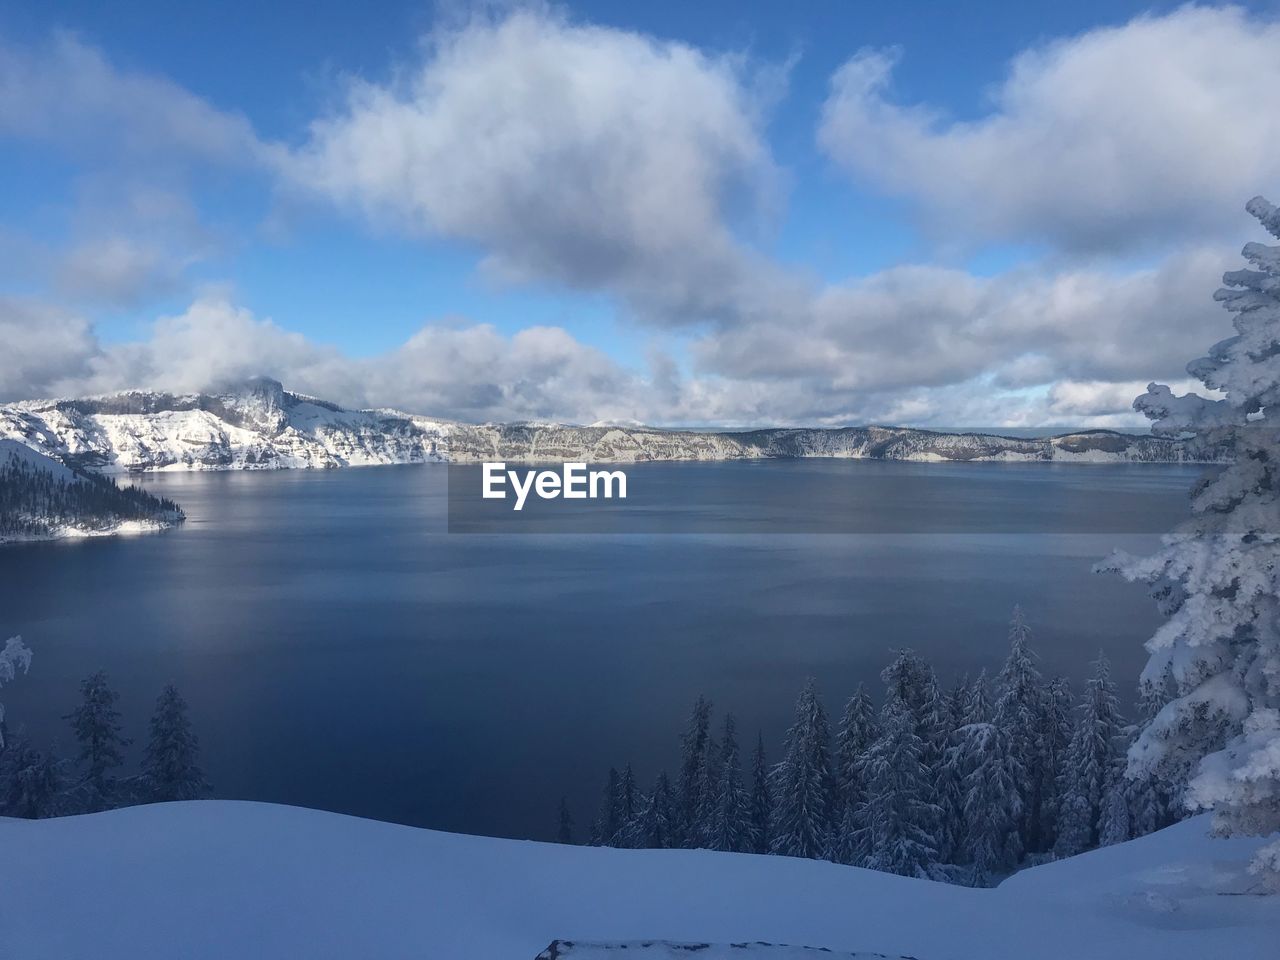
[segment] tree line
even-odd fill
[[[51,749],[40,749],[21,730],[10,736],[0,719],[0,816],[34,819],[99,811],[142,803],[196,799],[208,795],[209,788],[199,764],[199,744],[188,715],[186,702],[172,683],[166,686],[155,703],[139,771],[130,777],[120,775],[131,741],[123,735],[117,692],[110,687],[105,673],[100,670],[81,682],[79,704],[64,718],[69,722],[77,745],[75,758],[61,758]]]
[[[135,486],[120,487],[111,478],[98,475],[80,474],[71,481],[14,456],[0,464],[0,537],[44,536],[62,526],[74,525],[91,529],[105,529],[128,520],[177,520],[183,517],[181,508],[172,500],[155,496]]]
[[[713,731],[711,702],[699,696],[684,731],[675,779],[662,771],[648,791],[640,789],[630,765],[609,770],[598,815],[590,826],[589,844],[632,848],[695,848],[824,859],[898,874],[986,886],[1018,867],[1129,839],[1170,824],[1180,816],[1168,784],[1125,778],[1126,754],[1140,727],[1123,718],[1107,658],[1100,654],[1079,699],[1064,678],[1045,679],[1037,667],[1025,618],[1014,608],[1008,656],[994,681],[984,673],[943,690],[930,663],[910,650],[901,650],[881,674],[884,689],[879,706],[861,684],[845,705],[834,731],[812,678],[800,692],[779,761],[770,763],[761,734],[744,760],[732,712]],[[1168,697],[1148,684],[1138,705],[1143,719],[1153,717]],[[573,843],[573,818],[562,799],[557,839]]]

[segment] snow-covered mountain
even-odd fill
[[[625,425],[580,426],[540,423],[470,425],[390,410],[348,410],[331,403],[287,391],[276,380],[257,379],[219,393],[181,395],[138,391],[85,399],[29,401],[0,406],[0,438],[12,438],[71,466],[104,471],[305,468],[440,461],[475,462],[482,460],[628,462],[659,460],[719,460],[765,458],[832,457],[928,461],[963,460],[1121,462],[1171,462],[1220,459],[1217,451],[1195,451],[1180,441],[1105,431],[1088,431],[1038,439],[873,426],[832,429],[765,429],[745,432],[675,431]]]
[[[226,800],[136,806],[100,814],[42,820],[0,820],[0,956],[36,960],[116,960],[173,956],[193,960],[352,960],[533,960],[559,940],[565,960],[657,960],[680,955],[695,960],[817,960],[880,955],[940,960],[1274,960],[1280,936],[1278,896],[1261,894],[1245,865],[1262,840],[1208,838],[1208,817],[1201,816],[1152,835],[1020,872],[993,889],[961,887],[811,860],[689,850],[632,850],[560,845],[456,835],[296,808]],[[742,943],[792,945],[790,950],[736,947]]]

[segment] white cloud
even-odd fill
[[[1280,183],[1280,23],[1233,7],[1185,7],[1162,17],[1144,16],[1118,27],[1101,28],[1023,52],[1013,62],[986,115],[973,121],[950,121],[928,106],[900,106],[888,98],[896,52],[862,51],[834,74],[819,133],[819,144],[838,163],[858,177],[915,200],[924,226],[960,246],[978,239],[1044,242],[1067,251],[1102,251],[1220,236],[1225,228],[1244,229],[1243,201]]]
[[[335,113],[312,124],[308,141],[283,164],[283,176],[380,224],[480,245],[490,270],[507,279],[550,281],[574,288],[615,292],[655,318],[688,320],[740,311],[745,302],[763,310],[783,272],[741,245],[728,224],[761,213],[771,201],[778,180],[761,132],[763,106],[772,98],[738,57],[708,55],[683,44],[659,41],[620,30],[578,25],[542,8],[517,10],[500,19],[473,18],[460,28],[442,29],[426,39],[421,61],[384,84],[351,79],[345,101]]]
[[[57,393],[60,385],[69,379],[80,380],[87,374],[91,360],[98,354],[100,347],[89,323],[84,319],[38,302],[8,297],[0,297],[0,341],[4,358],[0,365],[0,400],[49,396]]]
[[[47,44],[35,49],[24,49],[0,42],[0,135],[55,144],[90,153],[100,159],[112,153],[146,157],[152,165],[174,155],[226,164],[243,165],[263,162],[269,148],[260,142],[245,117],[219,108],[160,76],[118,69],[99,52],[68,33],[56,33]]]

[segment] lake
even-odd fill
[[[1044,671],[1081,679],[1099,648],[1108,652],[1127,700],[1146,655],[1141,646],[1160,620],[1143,587],[1089,571],[1112,547],[1149,551],[1159,531],[1186,514],[1188,489],[1202,468],[1164,465],[916,464],[857,461],[763,461],[626,467],[638,504],[676,504],[679,518],[651,509],[629,533],[448,533],[447,467],[436,465],[307,471],[151,474],[144,485],[183,504],[189,518],[183,527],[159,535],[0,547],[0,638],[21,633],[35,653],[31,673],[2,690],[9,722],[71,753],[71,732],[62,717],[76,703],[79,679],[103,667],[120,693],[128,734],[142,742],[154,697],[172,679],[189,700],[215,795],[296,804],[456,831],[544,839],[553,836],[558,798],[567,795],[581,836],[586,833],[608,765],[632,762],[646,787],[662,765],[675,772],[679,735],[692,699],[701,692],[735,712],[744,740],[761,730],[774,757],[801,682],[814,674],[833,714],[860,680],[873,683],[895,648],[911,646],[931,659],[944,681],[1002,662],[1011,606],[1023,604]],[[894,519],[875,526],[841,526],[851,514]],[[859,535],[798,532],[825,529],[876,529]],[[749,515],[751,533],[721,532]]]

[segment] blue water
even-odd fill
[[[1011,605],[1024,605],[1045,670],[1079,679],[1100,648],[1109,653],[1122,683],[1136,678],[1157,613],[1142,587],[1089,571],[1114,546],[1143,551],[1156,543],[1149,531],[1182,514],[1196,468],[1148,465],[1091,466],[775,461],[745,464],[653,464],[631,472],[653,502],[699,503],[694,512],[714,511],[713,488],[728,502],[752,504],[752,534],[447,534],[445,468],[431,465],[310,472],[175,474],[147,477],[147,487],[181,502],[190,518],[182,528],[158,535],[0,548],[0,637],[21,633],[36,653],[31,672],[2,691],[10,724],[71,751],[64,715],[76,701],[78,680],[101,666],[120,690],[129,733],[141,741],[154,696],[172,679],[188,698],[217,796],[285,802],[464,832],[542,838],[553,835],[558,798],[566,794],[581,830],[590,822],[607,765],[633,762],[643,782],[675,763],[678,733],[698,692],[735,711],[745,737],[760,729],[774,753],[803,678],[815,675],[833,712],[858,681],[873,681],[895,647],[912,646],[932,659],[943,679],[1000,665]],[[922,495],[954,506],[947,533],[816,535],[770,533],[794,528],[789,506],[767,492],[800,484],[832,512],[852,488],[889,516],[909,513]],[[1058,529],[1115,530],[1111,533],[992,533],[992,496],[1007,516],[1049,510]],[[981,471],[982,509],[970,511],[962,492],[975,489],[972,471]],[[694,485],[705,495],[680,499]]]

